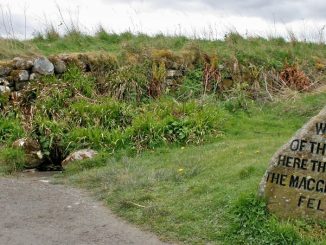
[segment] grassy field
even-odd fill
[[[63,75],[42,77],[36,82],[32,82],[22,90],[20,100],[16,101],[7,94],[0,94],[0,174],[12,174],[29,166],[24,151],[12,147],[12,143],[19,138],[28,137],[37,141],[40,145],[46,164],[59,164],[70,153],[77,149],[92,148],[100,153],[95,159],[72,163],[57,180],[89,189],[99,198],[105,201],[113,211],[131,222],[156,233],[164,240],[188,244],[326,244],[326,223],[306,220],[279,220],[267,211],[265,202],[257,197],[258,185],[274,152],[284,143],[312,116],[325,106],[326,94],[319,88],[326,83],[326,45],[293,41],[287,42],[282,38],[267,39],[256,37],[244,38],[235,33],[228,34],[223,41],[193,40],[181,36],[170,37],[125,33],[117,35],[100,30],[94,37],[77,32],[71,32],[62,37],[51,30],[28,41],[0,40],[0,59],[8,59],[16,56],[55,55],[63,53],[81,53],[91,70],[87,72],[80,67],[71,65]],[[172,70],[182,72],[180,77],[167,80],[167,73]]]
[[[325,223],[317,223],[300,220],[280,220],[267,213],[264,202],[256,197],[259,183],[268,165],[269,159],[278,148],[287,141],[294,132],[298,129],[313,115],[325,106],[326,94],[304,96],[296,101],[291,101],[262,106],[253,105],[247,112],[231,113],[222,136],[205,145],[181,147],[164,147],[132,157],[122,154],[115,157],[101,156],[97,159],[78,163],[70,166],[65,174],[69,182],[89,189],[102,199],[117,213],[128,220],[156,233],[168,241],[181,241],[187,244],[203,244],[207,243],[220,244],[322,244],[326,243],[325,230]],[[103,167],[90,168],[99,165]]]

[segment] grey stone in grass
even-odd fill
[[[33,69],[32,69],[34,73],[37,73],[43,75],[50,75],[54,73],[54,65],[45,57],[39,57],[34,60]]]
[[[57,74],[63,74],[67,69],[65,62],[59,59],[58,59],[53,62],[54,68],[54,72]]]

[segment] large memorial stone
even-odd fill
[[[269,166],[261,182],[259,190],[259,194],[266,198],[269,210],[273,213],[281,217],[295,217],[321,219],[326,220],[326,106],[318,115],[314,117],[296,133],[292,139],[279,150],[272,158]]]

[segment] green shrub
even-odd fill
[[[107,91],[111,96],[120,100],[131,101],[135,101],[137,102],[145,100],[148,98],[148,89],[150,73],[149,74],[150,68],[149,70],[148,64],[136,64],[132,65],[124,66],[114,72],[110,74],[106,79],[108,86]]]
[[[131,126],[127,128],[127,132],[132,140],[133,145],[136,149],[151,148],[167,143],[176,143],[180,144],[199,143],[203,142],[208,136],[216,136],[221,132],[226,115],[224,111],[216,104],[210,103],[203,105],[198,101],[193,100],[188,102],[180,103],[170,98],[163,98],[145,106],[139,114],[135,117]]]
[[[176,97],[181,100],[185,100],[193,98],[198,98],[202,93],[202,88],[203,73],[202,69],[198,68],[188,72],[181,82],[181,83],[176,92]]]
[[[89,103],[88,101],[82,100],[71,104],[67,113],[67,118],[69,122],[77,126],[82,127],[98,127],[106,129],[123,128],[131,124],[133,116],[133,106],[127,104],[110,98],[106,98],[103,100],[97,102],[99,103]]]
[[[68,69],[68,71],[64,74],[62,79],[59,79],[54,76],[51,76],[43,78],[44,83],[39,84],[35,87],[31,87],[30,91],[25,91],[25,97],[28,97],[28,93],[35,93],[36,100],[35,104],[37,108],[36,113],[40,113],[42,115],[46,115],[48,119],[63,119],[65,113],[66,113],[65,109],[74,101],[81,97],[92,98],[96,93],[96,89],[95,78],[92,78],[87,75],[83,74],[77,67],[73,66]]]
[[[69,84],[70,86],[70,90],[74,91],[76,93],[77,91],[83,95],[87,97],[92,97],[94,94],[96,85],[95,82],[95,78],[89,76],[81,72],[81,71],[78,67],[74,66],[72,66],[64,73],[63,77],[63,81]]]
[[[145,114],[141,114],[134,118],[132,125],[125,130],[126,138],[130,138],[129,147],[134,150],[139,151],[149,148],[153,148],[164,143],[165,140],[163,134],[163,125],[162,121],[159,121],[154,113],[148,112],[143,113]]]
[[[84,127],[78,127],[71,129],[65,136],[65,145],[69,145],[69,150],[81,148],[91,148],[99,150],[104,149],[109,152],[113,152],[117,147],[118,149],[119,141],[123,140],[122,137],[121,131],[117,130],[104,130],[100,128],[94,127],[82,128]]]
[[[63,159],[67,156],[69,152],[68,147],[69,149],[69,143],[65,141],[65,137],[71,128],[63,121],[60,122],[49,120],[41,116],[38,116],[34,119],[33,126],[32,136],[40,143],[42,152],[45,158],[45,162],[53,164],[59,165]]]
[[[38,109],[37,113],[41,113],[41,114],[46,116],[50,119],[61,118],[64,111],[63,109],[66,108],[69,103],[69,99],[73,97],[73,91],[67,86],[61,86],[53,85],[48,88],[41,90],[39,94],[40,94],[36,102],[36,106]]]
[[[248,90],[249,85],[246,83],[237,83],[229,92],[224,94],[224,102],[223,102],[226,109],[231,112],[234,112],[238,110],[248,110],[250,103],[251,105],[253,101],[250,97]]]

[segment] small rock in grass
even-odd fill
[[[54,72],[57,74],[63,74],[67,69],[65,62],[59,59],[55,60],[53,64],[54,64]]]
[[[65,159],[63,160],[61,164],[63,168],[70,163],[76,161],[81,160],[94,158],[94,157],[99,153],[91,149],[81,149],[83,150],[79,150],[72,153]]]

